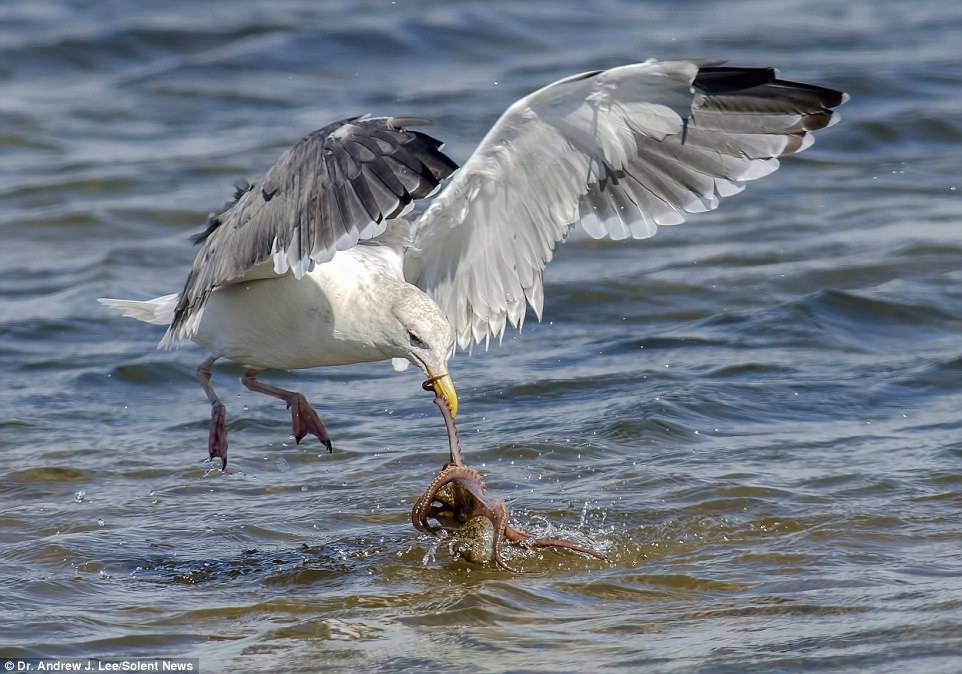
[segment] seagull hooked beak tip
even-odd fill
[[[422,384],[422,388],[428,391],[432,391],[444,398],[451,412],[452,417],[457,415],[458,407],[458,403],[457,394],[451,377],[449,373],[445,373],[437,375],[428,370],[429,378]]]

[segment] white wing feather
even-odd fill
[[[683,223],[687,214],[716,208],[719,198],[740,192],[744,182],[764,176],[778,168],[778,157],[806,148],[813,138],[807,132],[833,122],[830,107],[845,100],[840,92],[778,80],[773,69],[705,68],[705,61],[647,62],[565,78],[516,102],[504,113],[454,178],[416,223],[412,246],[405,258],[405,277],[429,293],[449,317],[461,349],[502,336],[507,323],[521,326],[528,303],[540,320],[543,304],[542,272],[555,247],[579,221],[589,235],[617,239],[650,237],[660,226]]]

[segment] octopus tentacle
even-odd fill
[[[452,482],[456,482],[473,496],[480,504],[484,504],[484,485],[478,472],[472,468],[464,466],[456,466],[448,465],[434,478],[424,493],[419,497],[411,511],[411,520],[414,527],[420,531],[436,535],[440,528],[428,524],[428,518],[432,516],[431,507],[438,493],[443,487]]]
[[[567,549],[589,555],[597,559],[608,560],[607,556],[593,549],[570,540],[562,538],[550,537],[536,537],[531,534],[515,529],[508,524],[504,535],[509,542],[522,547],[530,548],[539,547],[553,547]]]
[[[604,560],[608,559],[604,554],[570,540],[552,537],[537,537],[510,526],[507,505],[501,500],[489,501],[485,496],[485,486],[479,473],[473,467],[449,465],[441,470],[415,504],[411,513],[411,520],[416,529],[437,536],[443,531],[456,529],[474,515],[481,515],[491,521],[494,529],[493,558],[498,567],[513,573],[521,573],[505,561],[502,550],[505,543],[527,548],[544,548],[551,547],[570,550]],[[439,498],[439,492],[446,486],[453,483],[459,487],[448,500],[454,502],[446,503]],[[432,526],[428,520],[434,518],[443,526]],[[434,506],[435,501],[441,503],[441,507]]]
[[[439,408],[445,424],[448,437],[450,456],[450,464],[457,466],[464,466],[463,450],[460,444],[458,431],[451,412],[450,407],[447,401],[436,389],[434,383],[434,378],[424,381],[421,387],[425,390],[435,392],[434,404]]]
[[[499,567],[507,571],[514,573],[520,573],[520,571],[512,567],[505,562],[502,555],[502,545],[506,538],[506,530],[508,526],[508,518],[507,507],[503,501],[498,500],[490,507],[494,515],[493,521],[494,529],[493,552],[494,560]]]
[[[567,549],[588,555],[600,560],[609,561],[608,557],[602,553],[593,549],[563,538],[551,538],[553,537],[537,538],[532,537],[520,544],[526,547],[551,547]]]
[[[605,560],[609,559],[600,552],[566,539],[549,537],[537,537],[512,527],[509,522],[509,514],[506,504],[500,500],[489,501],[485,496],[485,486],[478,471],[465,465],[458,431],[446,399],[435,389],[435,379],[431,378],[422,384],[424,389],[435,393],[434,402],[441,412],[446,428],[450,453],[450,462],[437,474],[423,494],[416,501],[411,512],[411,522],[417,530],[438,536],[447,531],[456,531],[473,517],[480,516],[491,522],[494,531],[492,551],[494,561],[498,567],[513,573],[521,573],[506,562],[503,555],[503,547],[506,543],[526,548],[549,547],[567,549]],[[439,493],[447,485],[455,485],[451,492]],[[431,519],[435,520],[440,526],[429,524]]]

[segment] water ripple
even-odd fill
[[[444,671],[787,671],[957,671],[962,629],[958,514],[961,504],[962,245],[958,236],[962,134],[957,13],[941,3],[786,1],[775,10],[747,0],[725,3],[538,3],[236,2],[143,4],[38,0],[0,4],[0,78],[5,88],[0,121],[0,422],[0,588],[5,656],[190,656],[206,667],[244,671]],[[284,405],[243,389],[238,366],[217,367],[214,380],[228,407],[232,467],[223,475],[206,465],[209,407],[193,376],[200,351],[157,352],[161,329],[108,316],[95,297],[148,297],[176,291],[195,251],[187,240],[229,196],[233,181],[254,177],[299,136],[334,119],[361,113],[424,115],[459,163],[512,100],[562,75],[646,58],[725,55],[737,63],[781,65],[784,77],[848,89],[853,98],[815,146],[719,209],[642,242],[596,241],[575,232],[546,271],[545,321],[506,335],[502,346],[451,361],[462,400],[462,440],[493,495],[507,500],[513,524],[540,535],[564,535],[602,548],[610,563],[560,551],[511,551],[522,576],[457,560],[445,544],[411,530],[408,508],[446,458],[444,432],[415,375],[397,376],[384,364],[264,376],[313,400],[335,437],[334,455],[311,439],[295,445]]]

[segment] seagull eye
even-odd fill
[[[408,331],[410,342],[412,346],[417,348],[424,349],[428,348],[427,344],[425,343],[412,332]]]

